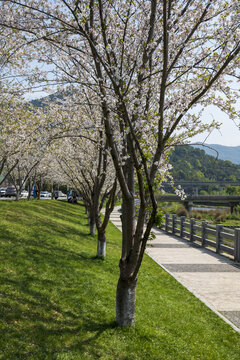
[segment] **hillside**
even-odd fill
[[[177,146],[170,156],[170,162],[173,166],[172,174],[174,179],[178,180],[199,181],[216,180],[221,181],[233,181],[240,180],[240,165],[234,164],[228,160],[219,160],[212,156],[206,154],[205,151],[200,149],[189,146]]]
[[[48,95],[48,96],[37,99],[31,100],[30,102],[33,106],[43,108],[46,106],[46,102],[48,104],[52,101],[53,103],[61,105],[62,101],[64,98],[64,92],[56,92],[56,93]]]
[[[206,154],[213,156],[216,156],[217,153],[216,152],[217,150],[218,154],[218,158],[222,160],[229,160],[233,163],[236,164],[240,164],[240,146],[225,146],[217,144],[207,144],[207,146],[211,147],[211,149],[206,147],[202,147],[201,145],[197,145],[193,147],[199,148],[204,150]],[[216,151],[213,150],[212,149],[215,149]]]

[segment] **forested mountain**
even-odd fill
[[[195,145],[195,147],[199,148],[204,150],[206,154],[214,156],[218,153],[218,158],[222,160],[229,160],[234,163],[236,164],[240,164],[240,146],[227,146],[216,144],[208,144],[209,147],[204,147],[204,148],[200,145]]]
[[[170,157],[170,162],[173,166],[172,173],[174,179],[177,180],[200,181],[216,180],[219,181],[231,181],[240,180],[240,165],[234,164],[228,160],[218,160],[213,156],[207,155],[204,150],[185,145],[187,146],[179,146],[175,148]]]
[[[43,108],[46,104],[47,103],[53,102],[53,103],[61,105],[59,104],[61,104],[63,99],[64,99],[64,93],[63,91],[61,92],[57,92],[41,98],[32,100],[30,101],[35,107],[39,107]]]

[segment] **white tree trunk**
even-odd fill
[[[129,283],[124,281],[120,278],[118,282],[117,288],[116,305],[116,321],[119,326],[123,327],[130,326],[134,325],[135,311],[135,306],[136,290],[137,280],[130,284]]]
[[[105,258],[106,254],[106,242],[101,242],[103,241],[98,240],[97,253],[97,257],[101,258]]]
[[[105,258],[106,254],[106,243],[105,230],[104,232],[100,232],[98,229],[98,236],[97,253],[97,257],[100,258]]]

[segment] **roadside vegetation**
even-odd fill
[[[136,306],[135,327],[120,328],[115,325],[115,299],[116,285],[119,275],[118,264],[121,253],[121,236],[119,231],[110,223],[107,230],[107,256],[105,261],[95,258],[97,237],[88,235],[89,229],[84,208],[80,205],[71,205],[64,201],[30,201],[22,200],[18,202],[3,201],[0,205],[0,275],[0,359],[5,360],[25,359],[38,360],[74,360],[97,359],[108,360],[112,359],[125,360],[145,359],[164,360],[172,359],[232,360],[239,359],[240,347],[240,336],[229,326],[178,283],[149,258],[145,256],[139,275],[138,294]]]
[[[185,207],[178,203],[162,203],[158,205],[164,213],[175,214],[178,216],[184,216],[190,218],[194,218],[199,221],[205,220],[213,224],[221,224],[227,226],[236,226],[240,227],[240,206],[236,206],[234,213],[231,214],[229,208],[225,208],[209,210],[203,208],[199,209],[195,209],[189,214]]]
[[[203,181],[201,182],[216,181],[237,182],[240,177],[240,165],[234,164],[232,162],[220,160],[213,156],[207,155],[204,150],[203,150],[189,146],[181,146],[179,147],[175,147],[170,156],[170,161],[173,166],[171,173],[176,182],[187,181],[193,182]],[[199,221],[205,220],[213,224],[221,224],[227,226],[236,226],[240,227],[240,206],[236,206],[232,215],[229,208],[220,208],[209,210],[204,210],[204,206],[201,206],[201,209],[195,209],[189,214],[185,207],[179,203],[159,203],[159,208],[165,213],[176,214],[179,216],[184,216],[190,218],[194,218]],[[230,185],[222,186],[216,184],[210,185],[208,184],[199,186],[199,195],[240,195],[240,186],[234,186]],[[194,190],[192,186],[188,187],[187,184],[184,188],[186,194],[192,194]],[[175,191],[170,187],[165,189],[167,193],[171,193]]]

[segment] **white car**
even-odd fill
[[[4,197],[5,195],[5,193],[7,188],[6,187],[2,187],[1,189],[0,187],[0,197]]]
[[[40,194],[40,198],[51,198],[51,193],[50,193],[47,191],[42,191]]]
[[[56,199],[60,200],[63,199],[67,199],[67,195],[63,193],[60,191],[58,193],[58,198]]]
[[[21,198],[27,198],[28,196],[28,191],[24,190],[21,192]]]

